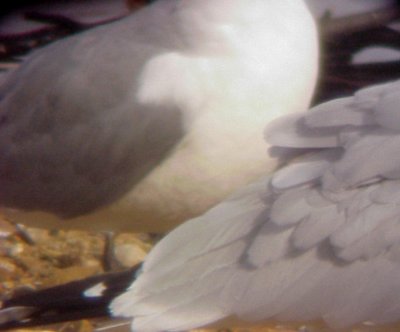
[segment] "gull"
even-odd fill
[[[164,232],[187,219],[201,214],[238,188],[260,176],[267,169],[273,170],[274,164],[267,156],[262,134],[263,126],[278,115],[305,110],[309,105],[316,79],[318,50],[315,24],[305,4],[300,0],[161,0],[139,10],[126,18],[56,42],[32,53],[19,68],[7,75],[0,87],[0,205],[7,217],[14,222],[37,227],[64,229],[78,228],[95,230]]]
[[[288,323],[310,324],[318,321],[335,330],[365,325],[373,329],[400,321],[400,109],[400,80],[361,89],[352,96],[332,100],[314,107],[308,112],[290,114],[271,121],[265,132],[265,138],[271,144],[270,155],[280,160],[281,166],[274,172],[246,186],[202,215],[184,223],[171,232],[153,248],[141,267],[124,274],[123,283],[129,284],[129,279],[136,279],[123,290],[114,278],[111,290],[97,276],[86,289],[79,289],[75,282],[67,293],[70,301],[75,288],[88,303],[91,309],[114,289],[118,296],[109,304],[112,316],[132,319],[132,330],[141,332],[178,331],[208,326],[231,326],[235,324]],[[0,313],[0,321],[12,316],[29,323],[34,322],[34,312],[45,319],[56,313],[56,305],[64,304],[56,294],[60,288],[52,289],[47,299],[38,293],[28,294],[35,302],[27,302],[26,298],[11,300]],[[49,301],[50,313],[35,307],[35,303]]]

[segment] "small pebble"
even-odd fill
[[[133,244],[119,244],[121,245],[117,245],[114,249],[114,254],[119,264],[126,268],[131,267],[142,261],[145,257],[147,252],[138,246]]]

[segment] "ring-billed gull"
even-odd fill
[[[279,115],[306,108],[312,95],[317,69],[317,41],[314,22],[302,0],[160,0],[122,20],[70,37],[34,52],[19,68],[9,75],[0,88],[0,205],[6,208],[11,220],[40,227],[89,228],[99,230],[164,231],[176,224],[205,211],[233,191],[263,173],[268,165],[272,169],[273,164],[266,156],[261,133],[266,122]]]

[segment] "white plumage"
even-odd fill
[[[164,231],[186,219],[202,213],[233,191],[256,178],[274,165],[266,155],[261,133],[264,126],[270,119],[285,113],[304,110],[310,101],[317,70],[317,43],[314,23],[302,0],[161,0],[122,20],[63,40],[35,52],[14,72],[7,77],[0,90],[0,203],[13,221],[41,227],[88,228],[97,230]]]
[[[267,141],[274,143],[271,152],[276,156],[296,155],[295,159],[268,177],[255,182],[201,216],[185,223],[165,237],[151,252],[145,262],[142,273],[127,292],[113,302],[112,311],[115,316],[135,317],[132,324],[134,331],[185,330],[214,323],[232,316],[246,322],[257,322],[270,320],[300,322],[322,320],[332,328],[344,328],[365,322],[376,324],[392,323],[400,320],[400,170],[399,81],[359,90],[353,97],[336,100],[317,106],[308,113],[287,116],[272,122],[266,130]]]

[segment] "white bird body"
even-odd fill
[[[155,246],[145,261],[142,272],[127,292],[115,300],[111,307],[115,316],[134,317],[132,325],[134,331],[186,330],[215,323],[232,317],[251,323],[269,321],[302,322],[322,320],[333,329],[347,328],[365,322],[369,324],[386,324],[400,321],[400,161],[400,93],[400,81],[360,90],[352,97],[335,100],[318,106],[307,113],[290,115],[273,121],[268,127],[266,133],[267,141],[272,144],[272,155],[284,157],[297,156],[294,160],[268,177],[250,185],[204,214],[181,225]]]
[[[1,88],[0,115],[0,200],[12,220],[33,226],[146,231],[164,231],[176,224],[205,211],[237,188],[253,180],[275,165],[266,154],[266,146],[262,139],[262,128],[278,115],[306,109],[311,97],[317,72],[317,44],[314,23],[303,2],[291,0],[268,1],[262,0],[162,0],[119,22],[95,29],[56,43],[34,53],[18,70],[11,74]]]

